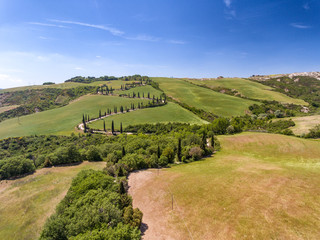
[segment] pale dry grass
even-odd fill
[[[159,189],[164,189],[167,194],[160,196],[156,203],[156,208],[161,210],[145,212],[144,218],[149,214],[157,220],[156,224],[164,230],[169,225],[169,232],[177,232],[180,238],[173,239],[320,239],[320,165],[320,142],[272,134],[259,134],[252,133],[220,137],[223,149],[213,157],[202,161],[181,165],[160,171],[160,176],[155,175],[147,181],[140,193],[154,197]],[[149,208],[152,209],[152,202],[147,202],[149,197],[139,198],[134,197],[135,204],[142,206],[149,203]],[[175,208],[173,212],[168,211],[168,204],[170,207],[170,193],[173,193],[175,201],[179,209]],[[163,230],[163,235],[168,231]],[[164,220],[165,225],[161,225]],[[187,228],[191,233],[191,238]]]

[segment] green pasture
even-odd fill
[[[59,108],[20,117],[6,120],[0,123],[0,139],[9,137],[42,134],[69,134],[75,131],[77,124],[81,123],[83,114],[87,114],[91,117],[98,117],[99,111],[100,109],[103,113],[109,108],[113,110],[114,106],[117,106],[119,111],[120,106],[126,107],[124,106],[130,107],[132,102],[137,106],[138,102],[147,104],[148,100],[141,99],[125,98],[113,96],[93,95],[87,95],[80,98],[66,106]]]
[[[161,89],[169,96],[176,100],[184,103],[190,106],[205,110],[213,113],[217,115],[226,117],[244,115],[249,106],[257,102],[236,97],[216,92],[212,90],[197,86],[187,82],[180,79],[168,78],[151,78],[155,81],[158,82]]]
[[[295,99],[278,92],[274,91],[271,87],[263,85],[263,84],[245,79],[239,78],[224,78],[220,79],[200,80],[187,80],[198,85],[204,85],[210,88],[224,87],[225,88],[238,90],[237,91],[241,94],[246,97],[253,99],[264,100],[270,100],[268,101],[274,100],[283,103],[290,103],[300,105],[309,105],[303,100],[299,99]]]
[[[201,119],[189,111],[183,108],[177,104],[170,102],[168,104],[163,106],[138,110],[127,113],[115,115],[91,123],[89,126],[95,129],[103,129],[103,122],[105,121],[107,129],[111,129],[111,123],[113,119],[116,131],[120,129],[120,122],[125,127],[129,125],[133,125],[149,123],[152,124],[159,123],[178,122],[182,123],[199,124],[203,124],[208,123]]]

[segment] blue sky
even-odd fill
[[[156,0],[54,0],[50,1],[36,0],[0,0],[0,88],[4,88],[24,85],[41,84],[46,81],[61,82],[76,75],[89,76],[111,75],[118,76],[136,74],[153,76],[184,77],[200,77],[234,76],[247,77],[253,74],[266,74],[308,71],[320,71],[320,0],[314,0]]]

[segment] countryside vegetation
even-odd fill
[[[203,239],[320,239],[320,194],[319,190],[320,122],[320,80],[305,76],[296,76],[204,79],[150,77],[138,75],[128,76],[74,77],[60,84],[46,82],[42,85],[0,90],[0,216],[0,239],[142,239]]]

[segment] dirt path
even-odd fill
[[[154,169],[149,170],[145,170],[133,172],[129,176],[129,193],[133,199],[133,208],[139,208],[143,213],[143,223],[141,229],[143,234],[142,239],[147,240],[165,240],[188,239],[185,233],[171,227],[170,222],[177,216],[171,207],[171,196],[170,192],[167,188],[167,184],[157,180],[158,170]],[[159,174],[162,174],[161,169]],[[152,189],[152,191],[148,190],[145,189]]]

